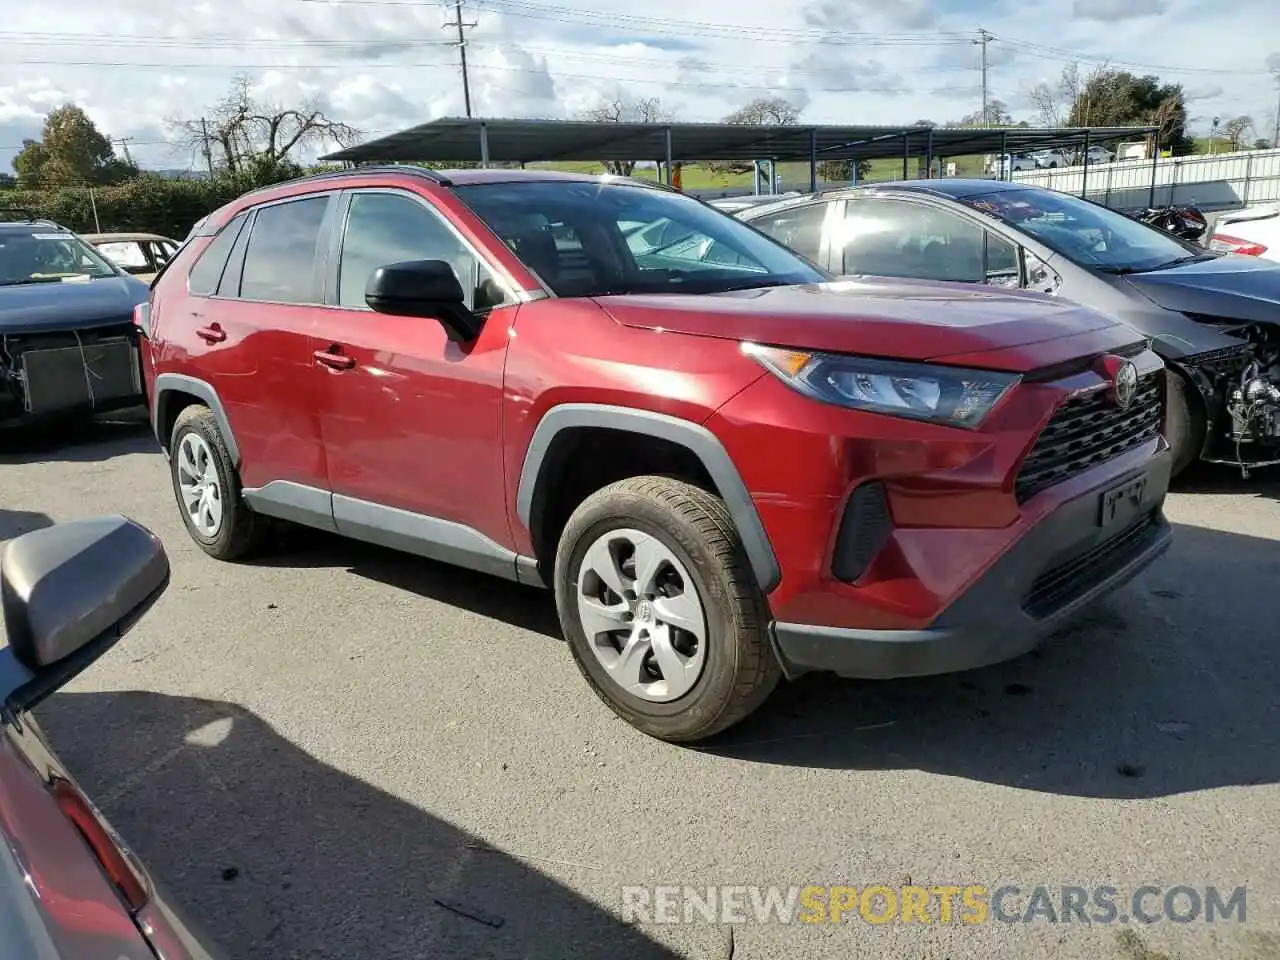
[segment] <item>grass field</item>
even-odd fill
[[[718,174],[703,164],[685,164],[682,170],[682,186],[687,190],[750,189],[752,185],[752,174],[728,175]],[[864,179],[869,182],[902,179],[902,160],[895,158],[872,160],[870,172]],[[806,162],[779,163],[779,172],[788,187],[807,185],[809,178],[809,166]],[[530,164],[531,167],[594,174],[604,173],[603,164],[596,162],[565,161],[561,162]],[[944,162],[954,162],[957,166],[957,176],[980,176],[983,172],[984,160],[983,156],[963,156],[951,158],[945,158]],[[1210,137],[1195,139],[1195,154],[1206,154],[1210,152]],[[654,179],[657,172],[651,167],[635,170],[634,175],[641,178]],[[1230,144],[1221,137],[1213,145],[1213,152],[1222,153],[1230,150]],[[909,169],[914,174],[919,159],[912,158]]]
[[[718,189],[751,188],[752,174],[728,175],[718,174],[702,164],[684,164],[682,171],[682,186],[686,189]],[[902,178],[902,160],[896,159],[872,160],[867,180],[895,180]],[[563,161],[564,162],[530,164],[532,167],[590,174],[599,174],[605,172],[602,163],[585,161]],[[779,172],[785,184],[805,184],[809,178],[809,164],[804,162],[785,163],[778,164]],[[954,158],[959,176],[978,175],[982,172],[983,160],[981,156]],[[657,175],[653,168],[640,168],[633,173],[636,177],[652,179]],[[918,161],[913,157],[910,169],[914,172]]]

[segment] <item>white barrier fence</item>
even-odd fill
[[[1012,174],[1014,180],[1086,197],[1116,209],[1133,209],[1171,204],[1193,204],[1205,210],[1224,210],[1280,200],[1280,150],[1255,150],[1220,154],[1146,160],[1128,160],[1114,163],[1031,171],[1017,171]]]

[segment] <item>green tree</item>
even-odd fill
[[[818,175],[821,179],[830,182],[847,182],[852,180],[855,167],[855,160],[829,160],[820,162],[817,169]],[[872,169],[870,160],[863,159],[856,162],[858,180],[865,179]]]
[[[1169,149],[1176,156],[1192,154],[1195,142],[1186,133],[1187,115],[1184,91],[1179,83],[1163,83],[1154,75],[1137,76],[1126,71],[1106,70],[1091,76],[1072,104],[1067,120],[1068,126],[1156,126],[1160,149]]]
[[[66,104],[53,110],[46,116],[40,140],[24,140],[22,150],[14,159],[13,164],[21,186],[28,189],[61,185],[107,185],[121,182],[137,174],[137,167],[116,157],[111,140],[101,132],[81,108],[72,104]]]

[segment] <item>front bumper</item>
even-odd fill
[[[119,323],[61,331],[30,333],[6,333],[4,354],[0,358],[0,426],[23,425],[66,416],[110,411],[135,406],[144,402],[136,334],[131,324]]]
[[[773,623],[774,648],[788,677],[812,671],[826,671],[850,678],[884,679],[958,672],[1012,659],[1030,650],[1075,619],[1087,607],[1133,578],[1167,550],[1173,533],[1162,511],[1172,463],[1167,447],[1140,467],[1115,475],[1058,505],[1021,536],[975,583],[924,629],[859,629],[780,622]],[[1104,529],[1099,524],[1100,501],[1106,492],[1146,474],[1147,484],[1127,525]]]

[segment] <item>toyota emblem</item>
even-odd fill
[[[1114,375],[1112,391],[1115,404],[1121,409],[1127,409],[1132,403],[1137,392],[1138,378],[1137,369],[1132,362],[1125,360],[1117,368]]]

